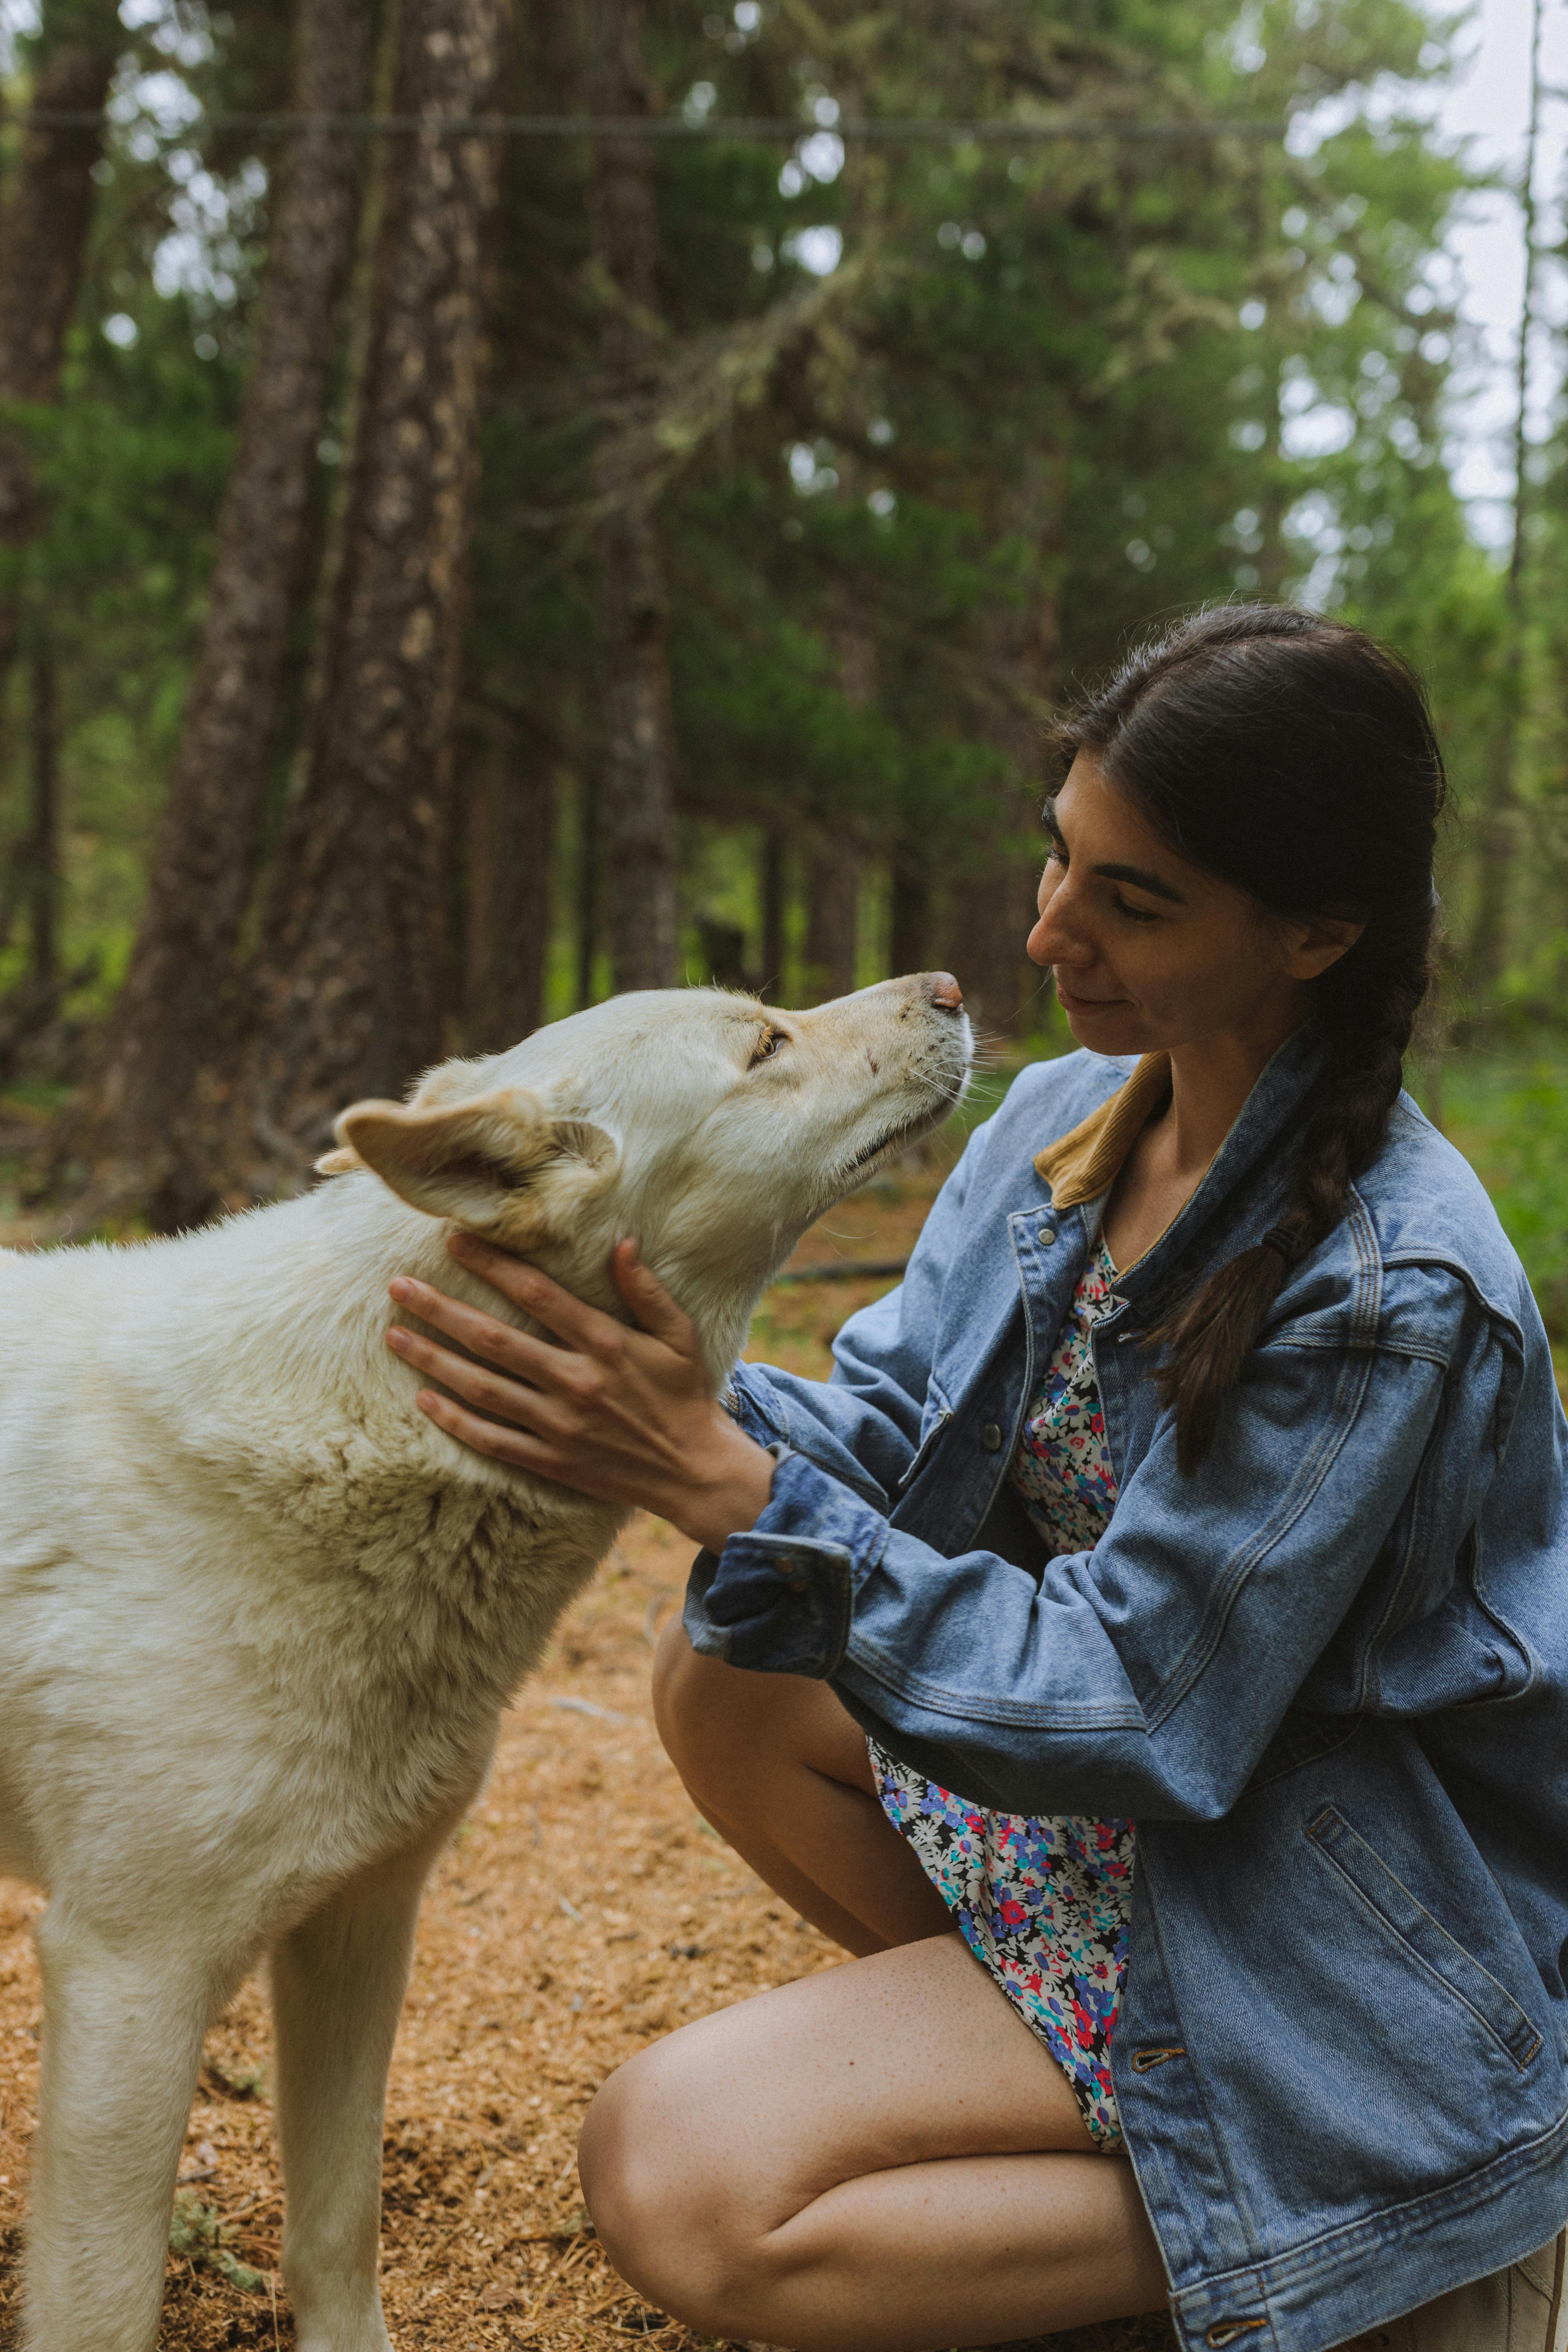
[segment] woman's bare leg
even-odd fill
[[[1155,2308],[1167,2297],[1163,2267],[1128,2162],[1095,2153],[1062,2070],[952,1933],[833,1969],[733,2006],[649,2046],[612,2076],[588,2112],[579,2154],[584,2193],[600,2236],[618,2271],[656,2305],[709,2336],[763,2340],[808,2352],[930,2352],[931,2347],[1021,2337]]]
[[[909,1845],[885,1816],[877,1797],[863,1733],[826,1683],[803,1677],[747,1672],[694,1654],[678,1616],[663,1630],[655,1663],[652,1694],[661,1740],[700,1811],[762,1878],[816,1927],[858,1957],[942,1933],[952,1926],[948,1912]]]

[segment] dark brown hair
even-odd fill
[[[1351,1183],[1378,1152],[1402,1082],[1402,1059],[1429,981],[1436,908],[1431,864],[1446,786],[1443,762],[1420,680],[1406,661],[1358,630],[1301,610],[1254,604],[1202,610],[1145,643],[1054,730],[1051,743],[1063,770],[1084,751],[1179,855],[1281,917],[1335,916],[1365,923],[1360,940],[1311,984],[1311,1019],[1324,1063],[1310,1097],[1288,1205],[1267,1240],[1222,1265],[1150,1336],[1165,1352],[1158,1379],[1176,1415],[1180,1466],[1194,1470],[1211,1449],[1222,1405],[1265,1324],[1287,1273],[1341,1222]]]

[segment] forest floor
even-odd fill
[[[682,1591],[691,1547],[660,1522],[636,1520],[505,1718],[491,1781],[437,1867],[421,1919],[412,1982],[393,2064],[385,2135],[383,2290],[398,2352],[607,2352],[632,2338],[684,2352],[701,2343],[625,2288],[586,2224],[573,2154],[583,2113],[598,2084],[640,2046],[685,2021],[843,1959],[843,1954],[771,1894],[697,1815],[661,1751],[652,1722],[648,1686],[652,1637]],[[292,2330],[279,2275],[280,2185],[268,2102],[268,2024],[262,1984],[250,1981],[210,2035],[180,2177],[184,2252],[172,2247],[161,2340],[167,2352],[287,2352]],[[40,1997],[30,1932],[42,1898],[0,1879],[0,2352],[16,2346],[20,2231],[35,2113]],[[942,1171],[912,1170],[864,1189],[808,1236],[794,1264],[900,1258],[913,1244]],[[850,1311],[888,1286],[882,1279],[781,1284],[763,1301],[750,1353],[820,1375],[832,1333]],[[1058,2352],[1164,2352],[1173,2340],[1163,2316],[1050,2338]],[[219,2273],[205,2239],[219,2228],[227,2260],[255,2274],[248,2287]]]

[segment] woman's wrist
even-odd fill
[[[662,1513],[680,1532],[710,1551],[719,1552],[731,1536],[750,1530],[769,1503],[775,1464],[773,1454],[741,1430],[730,1417],[716,1407],[713,1443]]]

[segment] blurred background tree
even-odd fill
[[[1431,142],[1411,94],[1451,65],[1444,24],[1410,0],[914,0],[894,12],[839,0],[229,0],[7,2],[16,50],[0,144],[0,1087],[56,1119],[50,1184],[96,1219],[166,1227],[302,1181],[341,1100],[399,1087],[444,1050],[487,1051],[616,987],[709,978],[804,1003],[895,971],[947,962],[1005,1053],[1056,1049],[1055,1016],[1021,950],[1039,856],[1037,743],[1047,713],[1150,621],[1206,597],[1294,597],[1361,619],[1413,655],[1430,678],[1461,806],[1445,865],[1455,1038],[1553,1022],[1567,932],[1563,462],[1537,452],[1511,568],[1477,546],[1442,457],[1444,400],[1465,352],[1439,257],[1467,173]],[[360,127],[303,132],[289,114],[360,117]]]

